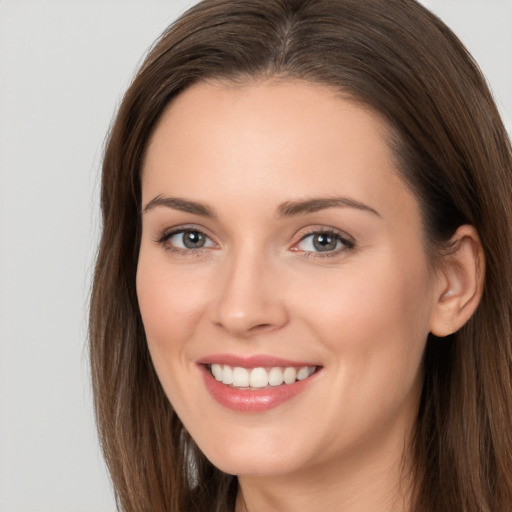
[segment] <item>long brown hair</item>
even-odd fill
[[[140,170],[148,140],[166,106],[183,90],[196,82],[209,79],[248,81],[268,76],[327,84],[385,116],[395,136],[391,142],[401,175],[415,193],[422,209],[427,250],[435,254],[462,223],[475,226],[481,237],[487,264],[484,294],[477,312],[459,332],[441,340],[431,336],[427,342],[424,385],[413,443],[414,512],[503,512],[512,508],[512,160],[510,143],[483,76],[459,40],[441,21],[413,0],[204,0],[175,22],[154,45],[123,99],[108,140],[104,158],[101,195],[103,230],[95,271],[90,313],[90,354],[96,415],[100,438],[120,509],[130,512],[233,510],[237,484],[235,476],[225,475],[208,462],[189,437],[161,389],[149,356],[136,297],[135,280],[141,229]]]

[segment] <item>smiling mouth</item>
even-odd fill
[[[271,367],[267,368],[263,367],[247,368],[227,365],[215,364],[210,364],[209,369],[213,377],[219,382],[233,388],[248,390],[260,390],[263,388],[268,388],[289,385],[309,378],[318,368],[317,366],[287,367]]]

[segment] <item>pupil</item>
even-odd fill
[[[203,234],[198,232],[191,231],[184,234],[183,242],[186,248],[198,248],[203,247],[205,242],[205,238]]]
[[[314,237],[313,242],[315,249],[319,251],[328,251],[336,249],[337,239],[331,235],[327,234],[319,234]]]

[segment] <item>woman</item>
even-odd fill
[[[512,160],[509,140],[484,80],[466,50],[445,25],[413,0],[208,0],[198,4],[167,30],[151,51],[122,102],[106,148],[102,186],[103,231],[91,299],[90,342],[96,412],[101,441],[121,509],[128,511],[272,511],[330,510],[502,512],[512,507],[512,378],[511,328]]]

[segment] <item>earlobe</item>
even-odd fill
[[[478,234],[475,228],[469,225],[460,226],[450,241],[450,250],[443,256],[439,266],[438,277],[434,298],[434,302],[430,322],[430,332],[436,336],[443,337],[455,332],[463,326],[471,317],[479,304],[483,291],[485,272],[485,259],[482,245]]]

